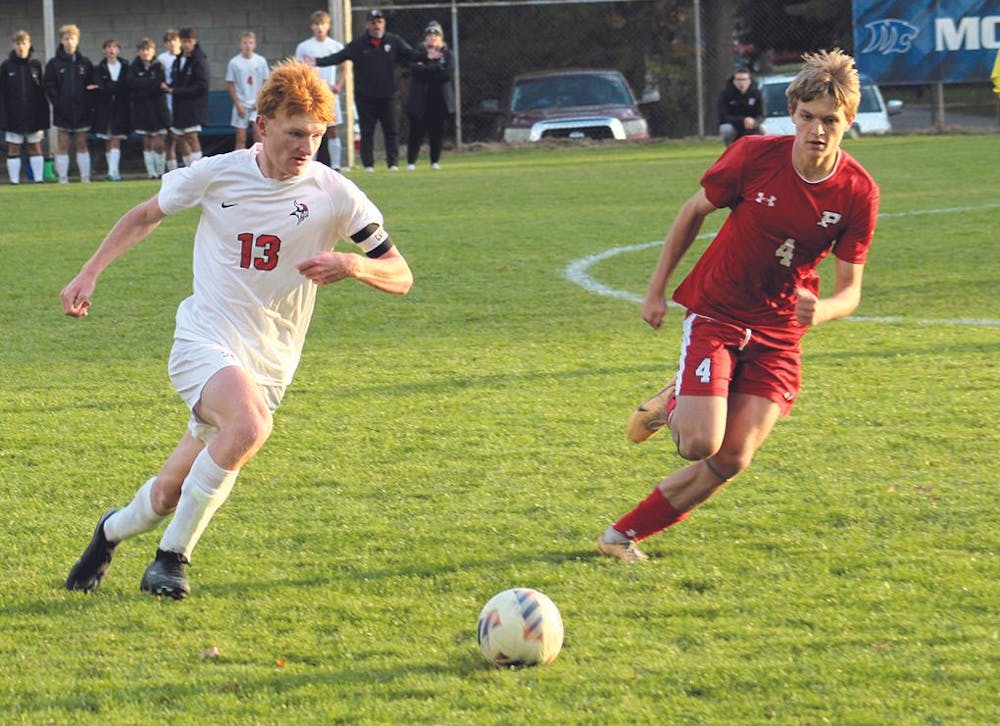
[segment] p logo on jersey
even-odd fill
[[[308,206],[304,203],[298,203],[297,201],[293,201],[294,209],[289,216],[297,216],[297,225],[302,223],[309,215],[309,211]]]

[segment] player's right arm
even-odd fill
[[[152,232],[160,223],[165,216],[158,203],[158,197],[154,196],[125,213],[112,228],[97,250],[60,294],[64,314],[74,317],[85,317],[88,313],[90,298],[95,288],[98,277],[113,261],[135,246]]]
[[[665,239],[659,260],[649,282],[646,296],[643,301],[641,313],[643,320],[655,329],[660,329],[666,310],[666,287],[671,275],[696,238],[706,217],[717,208],[708,200],[704,188],[700,187],[698,191],[684,203],[673,223]]]

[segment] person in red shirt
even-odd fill
[[[746,136],[733,143],[701,178],[701,188],[684,203],[667,236],[641,308],[642,317],[653,329],[660,329],[666,313],[665,291],[671,275],[696,238],[706,217],[720,207],[731,210],[720,231],[672,295],[686,309],[678,373],[662,390],[638,407],[629,422],[628,437],[637,444],[667,427],[681,457],[693,462],[662,480],[645,499],[606,530],[596,542],[599,553],[631,562],[649,559],[636,543],[677,523],[748,466],[780,417],[789,414],[801,385],[801,339],[811,326],[850,315],[860,303],[863,268],[877,221],[879,188],[860,164],[840,148],[843,136],[852,126],[860,98],[859,78],[852,57],[838,50],[803,55],[803,67],[787,89],[788,108],[796,129],[794,137]],[[832,295],[820,299],[817,264],[832,251],[836,259],[834,289]]]

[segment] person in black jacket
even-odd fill
[[[0,127],[5,133],[5,140],[8,145],[7,168],[10,182],[17,185],[20,181],[21,159],[21,144],[27,144],[31,174],[35,182],[43,182],[44,161],[41,144],[45,131],[49,126],[49,115],[50,111],[43,84],[43,71],[40,61],[32,57],[31,37],[25,30],[18,30],[12,37],[12,50],[9,56],[0,66]]]
[[[209,73],[207,58],[198,45],[196,28],[186,27],[179,31],[182,53],[173,61],[172,78],[173,114],[171,132],[178,142],[182,140],[187,150],[183,158],[185,165],[190,166],[202,157],[199,134],[203,125],[208,124],[208,109]]]
[[[429,141],[431,167],[435,170],[441,168],[439,163],[442,149],[444,126],[448,115],[455,112],[455,99],[452,84],[453,58],[443,39],[443,29],[437,21],[431,21],[425,30],[423,46],[427,55],[426,59],[413,62],[409,66],[412,77],[406,108],[409,122],[409,131],[407,152],[408,170],[414,169],[425,132]]]
[[[734,72],[721,93],[718,103],[719,132],[726,146],[744,135],[761,135],[767,133],[763,123],[766,114],[762,94],[752,79],[749,70],[741,68]]]
[[[95,68],[93,82],[97,87],[94,93],[94,121],[93,128],[97,137],[104,140],[108,170],[107,181],[121,181],[120,170],[121,144],[131,131],[131,106],[128,81],[129,67],[119,59],[120,45],[115,39],[107,39],[102,46],[104,57]]]
[[[164,143],[170,123],[170,116],[166,100],[169,87],[166,82],[165,69],[155,55],[155,45],[151,38],[145,37],[137,43],[137,55],[130,67],[128,80],[131,103],[131,125],[143,140],[143,161],[149,179],[159,178],[165,172],[166,162]]]
[[[70,135],[72,135],[81,182],[89,183],[91,174],[91,160],[87,145],[87,133],[92,126],[91,92],[97,88],[92,82],[93,64],[87,57],[78,52],[80,32],[76,25],[69,24],[59,27],[60,45],[55,56],[47,62],[44,77],[47,97],[52,105],[53,115],[53,124],[58,130],[55,164],[59,182],[68,184]]]
[[[383,13],[375,8],[367,15],[366,32],[353,40],[341,51],[311,61],[318,67],[337,65],[349,59],[354,63],[355,85],[355,101],[359,116],[361,155],[365,171],[374,171],[374,133],[376,124],[381,123],[385,145],[387,167],[392,171],[398,171],[397,82],[394,66],[425,58],[424,53],[414,50],[402,37],[385,31],[386,23]]]

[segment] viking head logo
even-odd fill
[[[891,18],[886,18],[864,25],[865,29],[869,31],[869,42],[861,53],[877,52],[883,55],[891,53],[905,53],[909,51],[913,42],[921,29],[903,20]]]
[[[300,203],[296,201],[293,201],[294,209],[289,216],[297,216],[297,225],[302,223],[309,215],[309,211],[308,206],[304,203]]]

